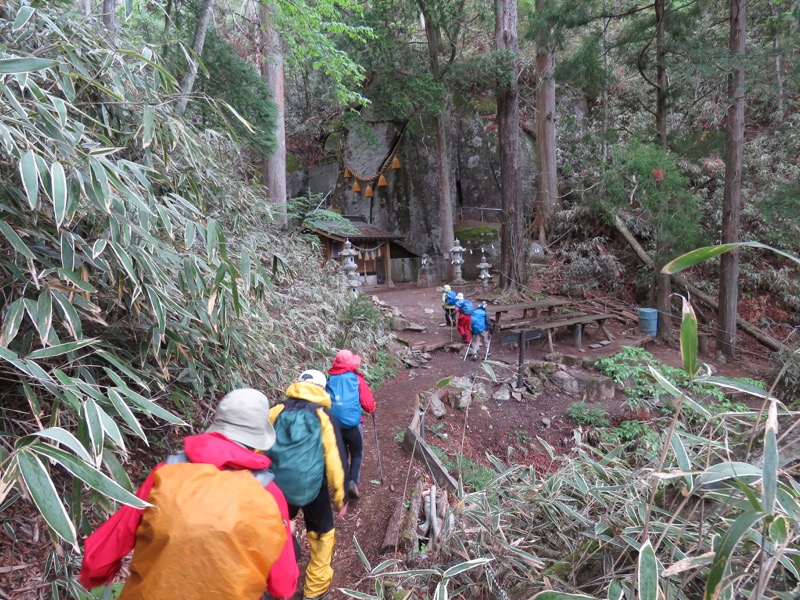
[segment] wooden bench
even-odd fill
[[[487,305],[487,313],[493,313],[495,316],[494,320],[495,324],[499,324],[503,314],[512,311],[523,310],[523,318],[528,318],[530,311],[536,310],[537,311],[547,308],[551,315],[554,309],[559,306],[566,306],[572,303],[567,300],[554,299],[550,299],[503,305]]]
[[[609,341],[613,341],[613,336],[609,333],[605,327],[605,321],[616,316],[612,314],[595,314],[576,317],[537,322],[530,325],[547,333],[547,340],[550,352],[554,353],[553,342],[553,334],[558,328],[565,327],[574,327],[574,339],[573,343],[574,347],[580,349],[582,345],[582,334],[584,325],[591,323],[598,323],[600,329]]]
[[[552,318],[561,320],[565,319],[585,316],[589,313],[579,312],[568,313],[543,317],[530,318],[526,318],[503,322],[502,324],[496,324],[496,328],[500,330],[524,328],[530,325],[537,327],[548,319]]]

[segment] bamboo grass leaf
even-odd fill
[[[36,156],[33,150],[29,150],[20,158],[20,172],[24,190],[31,210],[36,210],[38,207],[39,177]]]
[[[662,273],[669,274],[674,274],[699,263],[724,253],[740,247],[750,247],[766,249],[781,255],[792,260],[800,265],[800,259],[791,254],[769,246],[759,242],[751,241],[710,246],[699,248],[678,257],[670,262],[662,268]]]
[[[768,410],[768,414],[765,429],[763,463],[763,510],[770,515],[774,512],[777,491],[778,479],[778,456],[777,433],[778,429],[777,406],[777,402],[770,402]]]
[[[67,182],[63,166],[57,161],[50,166],[51,194],[51,198],[57,227],[61,227],[66,217],[68,195]]]
[[[145,508],[151,505],[147,502],[137,497],[95,468],[77,458],[71,454],[46,444],[37,443],[27,447],[32,451],[53,460],[93,489],[110,498],[129,506],[137,508]]]
[[[767,516],[765,512],[747,511],[738,516],[732,524],[722,539],[707,578],[704,596],[705,600],[716,600],[720,597],[725,586],[725,577],[730,568],[730,559],[733,552],[741,540],[751,529],[755,525]]]
[[[4,220],[0,220],[0,231],[14,249],[17,252],[30,259],[36,259],[36,257],[27,245],[22,240],[13,228]]]
[[[40,459],[26,448],[17,454],[16,458],[20,473],[35,505],[53,531],[60,537],[73,546],[77,546],[77,533],[75,527],[69,517],[66,510],[59,497],[49,473]]]
[[[697,361],[698,343],[698,327],[697,318],[688,298],[682,296],[682,316],[680,338],[680,351],[684,370],[690,377],[694,377],[697,373],[698,369]]]
[[[41,70],[52,67],[58,64],[58,61],[32,57],[25,57],[23,58],[6,58],[0,59],[0,74],[15,74],[32,72]]]
[[[659,588],[658,561],[654,550],[648,538],[639,550],[637,573],[638,596],[639,600],[658,600]]]
[[[25,309],[23,300],[19,299],[11,303],[5,316],[2,329],[0,336],[0,346],[7,348],[10,343],[14,340],[19,330],[24,315]]]
[[[16,16],[12,27],[12,31],[15,32],[25,27],[28,22],[35,12],[34,8],[30,6],[22,6],[18,12]]]
[[[60,427],[50,427],[45,429],[35,432],[33,434],[19,438],[16,445],[19,448],[31,443],[39,437],[51,440],[61,444],[74,452],[78,457],[86,462],[92,462],[91,456],[86,449],[74,435],[68,431]]]

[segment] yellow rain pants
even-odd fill
[[[325,533],[321,534],[312,531],[306,532],[310,547],[310,560],[306,570],[304,593],[304,598],[317,598],[326,592],[331,586],[334,572],[331,566],[335,542],[335,530],[333,529]]]

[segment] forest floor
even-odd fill
[[[336,523],[337,541],[333,566],[335,570],[333,599],[347,597],[337,589],[353,589],[374,594],[374,582],[368,576],[352,540],[356,540],[373,567],[387,558],[404,558],[400,555],[379,555],[388,524],[397,503],[407,500],[418,476],[430,478],[425,468],[401,448],[402,434],[417,410],[419,394],[433,388],[444,378],[458,376],[489,378],[480,362],[462,361],[463,354],[441,349],[431,353],[431,360],[420,367],[404,370],[376,390],[376,422],[383,470],[382,484],[372,418],[364,422],[365,455],[361,478],[361,498],[352,502],[345,517]],[[558,466],[535,441],[538,436],[545,439],[559,456],[567,457],[574,447],[573,430],[578,426],[567,414],[568,407],[578,399],[551,390],[543,393],[533,403],[516,401],[475,403],[466,411],[448,408],[448,415],[437,421],[430,415],[426,422],[426,440],[451,456],[457,454],[476,463],[487,465],[486,454],[491,454],[504,461],[534,465],[539,472],[553,471]],[[443,325],[444,317],[437,288],[406,287],[370,292],[386,304],[398,308],[408,321],[427,327],[423,332],[402,331],[396,334],[410,344],[433,345],[459,336]],[[588,328],[581,351],[572,347],[571,333],[555,340],[555,352],[589,360],[617,354],[623,345],[643,346],[664,364],[680,367],[680,353],[677,347],[660,343],[639,333],[636,324],[611,320],[607,325],[616,341],[598,350],[588,349],[589,344],[605,339],[595,326]],[[702,360],[713,365],[721,375],[762,379],[768,376],[770,365],[762,361],[731,362],[723,365],[707,358]],[[492,346],[490,360],[497,375],[501,380],[517,370],[511,367],[504,374],[496,362],[505,362],[514,367],[518,359],[517,346],[503,346],[496,342]],[[613,423],[621,421],[625,410],[622,394],[618,392],[614,399],[603,403]],[[546,344],[534,340],[525,351],[525,360],[541,360],[549,351]],[[308,560],[304,549],[303,564]]]
[[[336,521],[337,540],[333,565],[335,573],[331,599],[347,597],[339,589],[353,589],[374,594],[374,583],[368,576],[354,544],[355,538],[373,567],[387,558],[405,558],[401,555],[379,555],[389,520],[398,503],[408,499],[418,477],[430,478],[425,468],[401,448],[402,434],[417,410],[419,394],[435,388],[438,381],[450,377],[482,378],[488,382],[489,375],[480,362],[463,361],[463,345],[460,353],[441,349],[430,352],[430,360],[416,368],[404,369],[375,391],[377,406],[374,420],[369,416],[364,423],[365,455],[361,479],[361,498],[352,502],[345,517]],[[568,407],[578,399],[548,387],[535,401],[519,400],[475,402],[466,411],[450,408],[443,418],[426,417],[425,439],[449,457],[460,455],[464,462],[488,466],[487,453],[507,462],[534,465],[539,473],[551,471],[573,451],[576,423],[567,414]],[[28,502],[20,501],[5,510],[4,521],[14,527],[15,544],[0,544],[0,599],[49,597],[48,555],[52,550],[43,522]],[[391,307],[397,307],[407,321],[424,327],[424,331],[404,331],[396,333],[407,345],[437,346],[458,338],[455,331],[443,326],[444,316],[441,306],[441,292],[434,288],[403,287],[366,291]],[[604,338],[594,325],[584,335],[583,351],[573,348],[571,333],[555,339],[555,351],[575,361],[596,359],[619,352],[622,346],[643,346],[667,366],[681,366],[678,347],[660,343],[639,333],[636,324],[613,319],[606,324],[616,341],[596,351],[588,346]],[[766,379],[772,366],[767,361],[751,357],[766,354],[753,341],[743,336],[742,345],[751,349],[746,361],[721,364],[706,358],[722,375]],[[491,349],[491,367],[499,379],[508,379],[516,370],[518,352],[515,346],[502,346],[497,335]],[[136,486],[152,466],[152,456],[163,448],[143,449],[129,464],[131,479]],[[624,399],[619,391],[613,399],[601,402],[614,425],[620,422],[625,414]],[[526,361],[541,360],[548,351],[547,345],[534,340],[525,351]],[[301,569],[308,563],[308,552],[301,518],[296,532],[302,544]],[[178,444],[185,431],[179,428],[169,428],[169,445]],[[553,461],[535,439],[542,438],[554,449],[556,457]],[[381,479],[373,422],[377,427],[383,475]],[[214,408],[203,401],[196,410],[207,412]],[[303,598],[301,581],[295,598]],[[598,312],[596,300],[590,312]]]

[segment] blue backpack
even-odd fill
[[[282,410],[273,426],[277,437],[275,443],[267,453],[272,462],[271,467],[276,483],[283,493],[289,505],[301,507],[306,505],[316,498],[321,489],[325,470],[320,419],[316,413],[316,406],[294,410]]]
[[[471,332],[474,334],[478,334],[482,333],[486,328],[486,310],[479,308],[474,311],[472,315],[471,326]]]
[[[446,305],[451,306],[455,305],[456,301],[457,294],[453,290],[446,292]]]
[[[331,398],[331,412],[343,428],[352,427],[360,425],[362,414],[359,391],[359,383],[357,375],[351,371],[337,375],[331,375],[326,386],[326,390]]]
[[[471,316],[474,310],[474,304],[469,300],[464,299],[462,302],[460,308],[461,313],[467,316]]]

